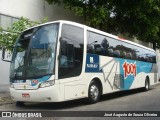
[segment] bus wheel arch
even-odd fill
[[[91,104],[98,102],[101,95],[102,95],[103,91],[102,84],[99,78],[95,78],[93,79],[92,79],[88,87],[88,99],[89,103],[93,103]]]
[[[145,85],[144,90],[147,91],[150,89],[150,80],[148,74],[145,79]]]

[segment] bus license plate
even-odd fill
[[[29,93],[22,93],[22,97],[29,98],[30,97]]]

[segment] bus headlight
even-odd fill
[[[13,83],[10,83],[10,87],[13,88],[14,88],[14,87]]]
[[[54,85],[55,81],[53,80],[48,80],[50,81],[45,81],[40,84],[40,88],[48,87]]]

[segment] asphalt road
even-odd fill
[[[135,89],[137,90],[118,92],[114,93],[105,95],[101,98],[100,102],[99,102],[95,104],[90,104],[86,103],[85,99],[75,100],[66,102],[56,103],[26,103],[25,106],[16,106],[15,103],[11,104],[1,105],[0,107],[0,111],[12,111],[16,110],[21,111],[38,111],[36,110],[45,111],[160,111],[160,84],[157,85],[153,86],[152,85],[151,90],[150,90],[146,92],[141,89]],[[83,119],[87,119],[91,120],[92,119],[99,120],[103,119],[104,120],[126,120],[129,118],[125,117],[70,117],[72,118],[66,117],[59,117],[55,118],[51,118],[52,119],[65,120],[70,120],[79,119],[79,120]],[[136,120],[134,119],[141,120],[159,120],[160,118],[154,117],[131,117],[128,119]],[[45,118],[48,119],[50,119],[49,118]]]

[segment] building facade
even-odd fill
[[[48,21],[61,20],[67,20],[83,23],[83,18],[78,17],[74,15],[71,11],[63,9],[63,7],[58,6],[54,5],[50,5],[44,0],[0,0],[0,25],[3,29],[4,31],[9,27],[22,16],[28,18],[32,21],[42,21],[46,16],[48,19]],[[6,87],[4,87],[9,85],[9,71],[10,63],[6,62],[5,62],[0,59],[0,92],[5,91],[6,91]],[[0,58],[2,54],[2,53],[1,49],[0,52]]]

